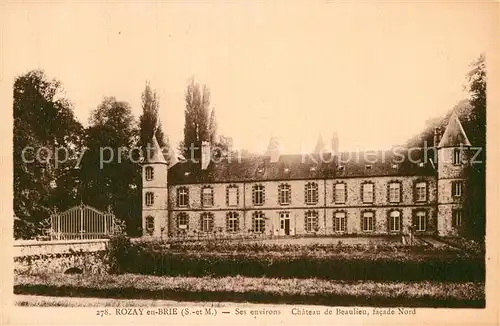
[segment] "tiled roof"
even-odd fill
[[[219,162],[211,162],[206,170],[201,170],[200,162],[186,161],[177,163],[169,169],[168,180],[170,184],[257,181],[288,180],[318,179],[329,178],[386,176],[395,175],[435,175],[436,171],[431,163],[418,164],[425,158],[423,149],[414,149],[411,153],[411,161],[408,157],[408,151],[402,151],[344,152],[332,158],[331,154],[325,154],[322,161],[318,154],[308,155],[281,155],[276,163],[270,163],[270,156],[257,156],[249,158],[226,160]]]

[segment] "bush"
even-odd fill
[[[384,251],[361,252],[355,253],[347,251],[337,252],[313,251],[283,252],[262,251],[260,246],[255,246],[253,251],[215,252],[206,247],[204,251],[194,252],[177,252],[165,249],[154,242],[150,244],[135,244],[130,247],[129,242],[125,249],[115,251],[118,256],[114,261],[119,264],[118,272],[122,272],[155,275],[180,276],[214,276],[218,277],[227,276],[269,277],[292,278],[317,278],[335,280],[369,280],[416,281],[425,280],[448,281],[483,281],[485,276],[484,259],[467,255],[451,254],[429,255],[425,256],[401,253],[397,254]]]
[[[134,251],[138,247],[131,244],[130,238],[123,234],[118,234],[111,237],[108,244],[107,251],[107,261],[109,268],[110,273],[116,274],[120,274],[125,272],[128,268],[129,263],[130,259],[134,256]]]

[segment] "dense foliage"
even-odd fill
[[[218,277],[231,276],[298,278],[317,278],[335,280],[394,280],[406,281],[415,280],[462,281],[484,281],[484,258],[461,253],[457,251],[445,251],[427,252],[423,249],[398,249],[393,246],[377,246],[377,248],[370,248],[347,246],[323,247],[314,245],[308,246],[284,246],[279,249],[272,246],[265,250],[249,251],[237,246],[238,250],[221,250],[206,247],[202,250],[179,250],[162,248],[159,243],[135,243],[130,246],[127,242],[124,250],[117,250],[123,255],[116,259],[124,263],[119,268],[120,272],[156,275],[181,276],[214,276]]]

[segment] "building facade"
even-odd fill
[[[466,194],[468,161],[471,156],[470,143],[457,117],[453,115],[441,139],[436,133],[434,147],[386,151],[349,153],[336,151],[337,139],[333,151],[303,155],[268,155],[241,159],[228,157],[219,162],[211,161],[208,145],[204,142],[200,162],[189,160],[168,167],[156,140],[153,140],[154,155],[143,163],[143,236],[164,237],[186,235],[197,236],[210,235],[215,233],[237,235],[257,233],[278,236],[317,235],[366,235],[407,234],[412,230],[417,234],[450,236],[460,234],[464,225],[464,198]]]

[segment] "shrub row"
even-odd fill
[[[257,253],[246,252],[222,253],[204,251],[199,253],[183,252],[173,252],[169,250],[158,250],[153,247],[149,247],[120,240],[118,248],[113,241],[110,252],[112,269],[115,273],[134,273],[154,275],[179,276],[212,276],[217,277],[238,275],[252,277],[309,278],[313,277],[334,280],[368,280],[417,281],[425,280],[448,281],[483,281],[485,276],[484,258],[454,255],[436,255],[415,259],[410,255],[406,257],[399,255],[393,258],[388,255],[377,256],[369,255],[358,255],[354,256],[344,255],[320,255],[312,253],[287,254]]]

